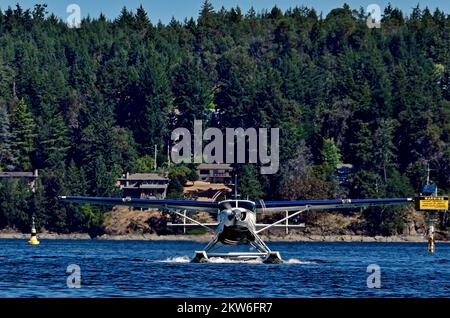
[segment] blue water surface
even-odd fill
[[[219,259],[207,264],[188,263],[194,251],[203,249],[204,244],[184,241],[161,241],[41,240],[40,246],[28,246],[25,240],[0,240],[0,297],[175,297],[179,298],[204,297],[380,297],[450,297],[450,244],[438,244],[435,255],[428,253],[425,244],[415,243],[268,243],[272,250],[279,251],[286,263],[281,265],[266,265],[259,262],[243,263]],[[78,265],[81,271],[80,288],[69,288],[67,282],[69,275],[66,268],[72,264]],[[367,281],[369,274],[366,269],[372,264],[379,265],[381,288],[367,288]]]

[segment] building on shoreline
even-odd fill
[[[232,171],[233,169],[230,164],[221,164],[215,163],[211,164],[203,163],[197,167],[197,172],[199,176],[199,180],[212,183],[217,183],[228,184],[232,183]]]
[[[134,174],[126,173],[118,180],[118,187],[123,190],[124,197],[138,198],[147,199],[165,199],[169,182],[168,178],[161,176],[155,173],[138,173]]]
[[[38,171],[37,169],[33,171],[35,172],[0,172],[0,180],[9,179],[23,179],[27,180],[29,185],[33,192],[35,192],[37,188],[37,182],[36,182],[39,177]]]

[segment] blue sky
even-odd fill
[[[152,21],[157,23],[160,19],[163,23],[169,22],[173,15],[177,20],[184,20],[185,17],[196,17],[204,0],[43,0],[39,1],[33,0],[0,0],[0,8],[4,10],[9,6],[14,6],[18,3],[25,8],[29,8],[38,3],[47,3],[49,12],[54,13],[65,20],[68,15],[65,10],[69,4],[75,3],[79,5],[81,9],[81,13],[83,17],[87,16],[96,17],[102,12],[110,19],[115,19],[124,5],[135,10],[141,3],[147,11]],[[379,4],[382,10],[388,4],[389,0],[370,0],[366,1],[362,0],[328,0],[326,1],[316,0],[210,0],[216,10],[222,7],[229,8],[239,5],[241,9],[245,12],[252,6],[258,11],[262,9],[269,9],[276,5],[284,10],[291,7],[304,5],[308,7],[314,7],[317,11],[327,13],[333,8],[340,7],[346,2],[353,8],[366,8],[369,4],[374,3]],[[390,0],[393,5],[400,8],[406,13],[411,12],[411,8],[415,7],[419,3],[422,8],[426,6],[433,10],[437,7],[450,14],[450,1],[442,0],[430,0],[426,1],[414,0]]]

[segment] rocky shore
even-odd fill
[[[262,236],[263,240],[270,242],[381,242],[385,243],[396,242],[427,242],[426,238],[422,235],[413,235],[383,236],[376,236],[344,235],[311,235],[291,234],[283,236]],[[211,239],[211,235],[167,235],[145,234],[105,235],[95,238],[97,240],[133,240],[156,241],[186,241],[207,242]],[[79,233],[69,234],[42,233],[37,236],[42,240],[91,240],[88,234]],[[13,232],[0,233],[0,239],[23,239],[25,240],[29,238],[29,234],[25,234]]]

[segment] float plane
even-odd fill
[[[237,260],[262,259],[264,263],[273,264],[278,264],[283,262],[279,252],[273,251],[264,243],[260,236],[262,232],[275,227],[304,227],[304,225],[288,225],[288,220],[293,218],[307,211],[380,206],[409,204],[414,202],[414,198],[391,198],[312,200],[290,201],[255,201],[238,199],[237,188],[237,180],[235,180],[234,199],[226,200],[219,202],[212,202],[189,200],[168,200],[124,198],[113,198],[66,196],[59,197],[64,202],[71,203],[116,206],[124,206],[151,209],[158,209],[176,214],[186,220],[184,226],[199,226],[207,229],[214,234],[213,238],[202,251],[196,251],[192,262],[201,263],[207,262],[211,258],[218,257]],[[286,212],[287,216],[271,224],[257,224],[257,213],[279,213]],[[222,245],[251,245],[256,252],[236,252],[218,253],[213,250]],[[193,213],[203,211],[214,214],[218,223],[204,224],[188,216],[189,212]],[[186,225],[186,221],[191,222]]]

